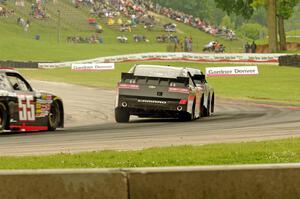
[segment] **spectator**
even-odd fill
[[[247,41],[244,47],[244,51],[245,53],[249,53],[250,51],[251,46],[250,45]]]
[[[256,53],[257,46],[254,40],[251,45],[251,51],[252,53]]]
[[[184,39],[184,52],[188,52],[189,39],[186,37]]]

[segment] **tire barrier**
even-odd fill
[[[38,66],[39,62],[34,62],[30,61],[26,62],[18,61],[13,61],[7,60],[9,61],[0,61],[0,67],[9,68],[38,68]]]
[[[258,198],[299,198],[300,194],[300,164],[275,164],[271,165],[254,165],[230,166],[179,167],[159,168],[119,169],[90,169],[68,170],[34,170],[0,171],[0,198],[11,199],[15,199],[19,198],[42,199],[54,198],[59,199],[79,199],[83,198],[96,199],[168,199],[172,198],[181,199],[199,199],[212,198],[216,199],[231,198],[247,199]]]
[[[288,55],[284,56],[280,56],[278,60],[279,60],[279,66],[293,66],[300,67],[300,55]]]

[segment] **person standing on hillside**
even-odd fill
[[[251,45],[251,51],[252,53],[256,53],[256,50],[257,46],[254,40],[253,43]]]
[[[244,51],[245,53],[249,53],[251,47],[249,43],[247,41],[244,47]]]

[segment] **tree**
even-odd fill
[[[254,9],[252,5],[253,4],[253,0],[215,0],[217,7],[227,12],[228,15],[234,14],[242,16],[246,19],[248,19],[253,15]]]
[[[265,29],[264,27],[257,23],[246,23],[241,26],[240,30],[243,35],[244,36],[253,40],[256,40],[260,38],[260,34],[263,33],[264,33]]]
[[[231,18],[227,15],[226,15],[222,18],[221,25],[222,26],[224,26],[228,28],[233,29],[235,25],[234,24],[231,20]]]
[[[275,52],[278,50],[277,45],[277,30],[276,9],[276,0],[214,0],[217,2],[217,6],[222,9],[224,10],[229,14],[234,13],[237,15],[243,16],[245,19],[249,19],[253,14],[254,12],[254,8],[256,8],[263,5],[267,5],[268,10],[267,14],[269,35],[269,48],[270,52]]]
[[[276,13],[276,0],[268,0],[267,5],[267,19],[268,23],[269,39],[269,52],[271,52],[273,53],[278,51],[278,47],[277,30]]]
[[[278,7],[277,11],[278,23],[278,29],[280,44],[280,50],[286,50],[286,36],[285,31],[284,20],[286,20],[290,18],[293,14],[294,12],[294,8],[299,2],[299,0],[278,0],[277,3],[277,7]]]

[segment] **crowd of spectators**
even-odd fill
[[[182,23],[187,24],[191,26],[199,29],[205,32],[214,36],[223,36],[231,40],[235,39],[235,32],[225,27],[220,28],[214,25],[212,25],[204,20],[199,18],[200,17],[195,17],[191,15],[169,8],[163,7],[158,4],[156,4],[155,8],[152,10],[155,12]]]
[[[36,2],[31,4],[31,10],[30,15],[31,15],[35,18],[39,19],[43,19],[48,17],[46,10],[46,5],[45,7],[46,1],[47,0],[36,0]]]
[[[91,6],[90,13],[98,17],[103,18],[107,18],[107,24],[110,26],[116,25],[122,27],[130,25],[131,27],[135,27],[139,24],[143,22],[145,29],[150,30],[152,29],[155,20],[153,16],[147,14],[147,10],[143,1],[137,0],[81,0],[78,4],[78,0],[74,1],[75,8],[81,5]],[[120,28],[121,32],[124,30]]]
[[[152,28],[155,23],[155,17],[148,13],[150,11],[158,14],[163,15],[169,18],[196,28],[214,36],[222,36],[230,40],[236,39],[235,32],[232,30],[225,27],[220,27],[211,24],[204,20],[199,18],[171,8],[164,7],[158,4],[154,4],[154,2],[150,0],[80,0],[84,3],[93,5],[91,12],[101,17],[102,16],[109,18],[119,17],[121,14],[127,18],[130,23],[128,21],[124,22],[134,27],[135,26],[140,23],[144,23],[145,28],[149,30]],[[110,25],[114,25],[114,20],[110,19]]]
[[[14,14],[14,10],[13,9],[9,9],[5,6],[0,4],[0,17],[7,17]]]

